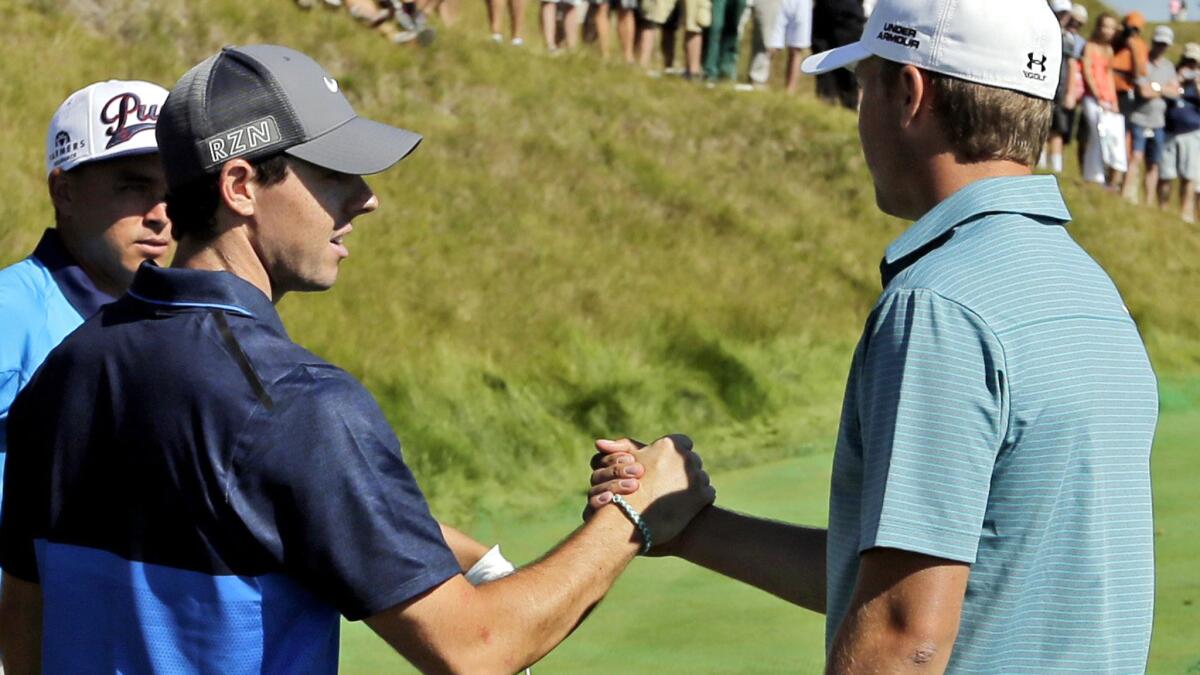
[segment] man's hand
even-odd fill
[[[651,531],[656,546],[673,540],[699,511],[714,502],[715,494],[698,455],[692,451],[692,441],[684,435],[672,435],[660,439],[649,447],[628,438],[617,441],[600,440],[595,444],[600,453],[593,461],[592,489],[589,494],[589,507],[598,509],[611,502],[613,493],[627,496],[627,502],[640,512]]]

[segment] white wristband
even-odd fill
[[[515,572],[515,566],[501,554],[500,545],[495,545],[464,574],[467,581],[473,585],[478,585],[505,577]]]

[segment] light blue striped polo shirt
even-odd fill
[[[832,476],[827,558],[828,584],[827,648],[849,607],[862,551],[878,547],[906,550],[972,564],[960,627],[948,670],[955,673],[1139,673],[1145,670],[1152,622],[1154,570],[1149,458],[1158,409],[1156,380],[1137,329],[1110,277],[1071,238],[1064,227],[1070,217],[1053,176],[1031,176],[978,180],[939,204],[889,246],[882,267],[885,289],[869,317],[850,370]]]

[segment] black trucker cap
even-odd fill
[[[307,55],[279,45],[255,45],[240,47],[228,47],[189,70],[173,87],[160,113],[156,134],[169,189],[177,189],[206,175],[215,175],[226,161],[239,157],[251,160],[268,157],[282,152],[336,172],[360,175],[382,172],[406,156],[422,141],[416,133],[359,117],[341,92],[337,81]]]

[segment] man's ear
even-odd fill
[[[54,168],[47,178],[47,185],[49,194],[56,213],[68,213],[73,198],[71,180],[61,168]]]
[[[255,214],[256,204],[256,191],[257,185],[254,180],[256,176],[256,169],[244,159],[234,159],[227,162],[222,166],[218,179],[218,190],[222,204],[241,217],[251,217]]]
[[[902,128],[909,128],[921,117],[929,102],[928,98],[931,92],[927,81],[922,75],[920,70],[914,66],[906,64],[901,68],[898,92],[902,100],[902,105],[900,123]]]

